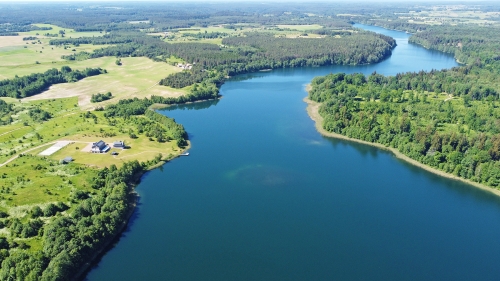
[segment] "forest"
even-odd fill
[[[367,77],[361,74],[333,74],[323,77],[313,79],[309,99],[322,103],[319,113],[324,117],[323,128],[328,131],[394,148],[413,159],[432,167],[454,175],[496,188],[500,186],[500,108],[500,86],[498,79],[500,72],[500,64],[497,58],[498,40],[492,33],[495,29],[465,26],[434,27],[412,36],[409,40],[437,50],[453,53],[455,57],[469,63],[465,66],[457,67],[447,70],[412,73],[403,73],[392,76],[385,76],[375,73]]]

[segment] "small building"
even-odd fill
[[[67,157],[66,157],[59,162],[62,164],[67,164],[73,161],[73,158],[69,156]]]
[[[113,143],[113,147],[118,148],[125,148],[125,144],[124,141],[116,141]]]
[[[91,150],[92,153],[104,153],[108,151],[109,151],[110,147],[103,141],[101,140],[93,144]]]

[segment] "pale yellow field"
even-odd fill
[[[185,94],[187,90],[181,89],[174,89],[167,87],[158,85],[159,81],[174,72],[182,71],[181,69],[166,63],[154,62],[148,58],[138,57],[121,58],[122,66],[115,65],[116,58],[112,57],[105,57],[96,59],[75,62],[69,66],[78,69],[82,69],[86,67],[100,67],[107,70],[109,73],[87,78],[74,83],[56,84],[43,93],[24,99],[25,101],[35,100],[78,96],[78,103],[84,109],[97,106],[102,106],[109,103],[115,103],[117,99],[137,97],[148,97],[155,95],[169,97],[177,97]],[[97,103],[90,103],[90,99],[92,94],[102,93],[111,92],[114,98],[105,102]]]

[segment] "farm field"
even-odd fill
[[[187,93],[186,89],[174,89],[156,84],[162,79],[172,73],[181,71],[181,69],[166,63],[154,62],[148,58],[138,57],[121,58],[122,65],[118,66],[115,62],[117,58],[107,57],[102,58],[92,59],[81,61],[77,61],[67,65],[76,69],[83,69],[87,67],[99,67],[106,69],[107,73],[96,76],[90,77],[74,83],[70,83],[58,84],[51,87],[46,91],[40,94],[25,99],[26,101],[70,97],[78,97],[78,105],[84,109],[87,109],[112,103],[116,103],[118,99],[138,97],[149,97],[153,95],[168,97],[177,97]],[[103,93],[111,92],[114,98],[105,102],[97,103],[91,103],[90,101],[92,94]]]
[[[181,71],[181,69],[166,63],[156,62],[143,57],[130,57],[121,59],[121,65],[117,65],[115,57],[107,57],[77,61],[68,61],[60,57],[82,51],[89,52],[104,47],[100,45],[82,44],[78,46],[57,46],[49,45],[49,41],[55,38],[35,34],[58,33],[61,29],[66,32],[65,37],[74,38],[88,36],[100,36],[104,34],[97,32],[77,32],[71,29],[64,29],[54,25],[36,24],[41,27],[52,27],[52,30],[23,32],[18,36],[0,36],[0,79],[11,79],[17,76],[24,76],[34,73],[40,73],[52,68],[59,68],[66,66],[80,70],[87,68],[102,68],[107,70],[107,74],[87,78],[77,82],[54,85],[41,94],[22,100],[26,101],[72,97],[79,96],[78,104],[84,109],[91,109],[97,105],[89,103],[92,94],[111,92],[115,96],[112,100],[99,104],[100,107],[110,103],[115,103],[118,99],[138,97],[149,97],[153,95],[168,97],[176,97],[186,94],[188,89],[175,89],[156,85],[160,80],[172,73]],[[35,36],[38,40],[23,41],[22,37]]]

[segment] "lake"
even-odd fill
[[[410,165],[387,152],[370,146],[324,137],[317,132],[302,100],[307,95],[305,87],[315,76],[338,72],[370,74],[374,72],[391,75],[401,72],[449,68],[457,65],[453,57],[407,43],[408,34],[375,27],[356,25],[362,28],[385,34],[397,39],[398,44],[390,58],[373,65],[286,69],[236,76],[221,87],[222,100],[174,107],[160,112],[184,125],[192,143],[189,156],[176,159],[145,175],[136,190],[140,195],[139,204],[126,230],[117,243],[88,274],[87,280],[383,280],[498,280],[500,276],[500,198],[466,184],[438,176]]]

